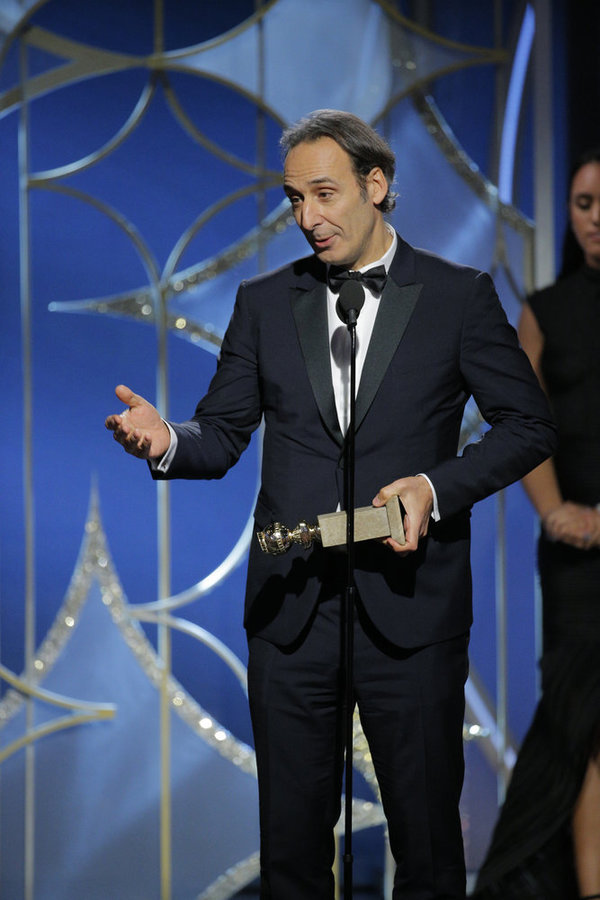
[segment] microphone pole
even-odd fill
[[[355,396],[356,374],[356,325],[359,313],[364,303],[364,289],[358,281],[350,280],[342,284],[337,305],[338,316],[346,323],[350,338],[350,369],[349,420],[345,445],[345,501],[347,520],[346,534],[347,560],[346,583],[343,621],[344,625],[345,704],[344,740],[345,754],[345,815],[343,865],[344,881],[344,900],[352,900],[353,867],[352,838],[353,762],[353,710],[354,706],[353,683],[353,666],[355,591],[354,577],[355,559],[354,531],[355,447]]]

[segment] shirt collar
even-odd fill
[[[387,231],[392,237],[392,241],[389,248],[386,251],[380,258],[361,267],[358,271],[363,272],[378,265],[384,265],[387,274],[389,269],[397,248],[398,242],[397,235],[394,229],[386,222],[385,225]]]

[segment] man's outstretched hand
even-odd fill
[[[145,459],[162,457],[169,447],[170,443],[170,434],[168,428],[155,407],[141,396],[134,393],[124,385],[118,385],[115,390],[116,396],[129,408],[120,414],[109,415],[105,421],[106,428],[113,432],[114,439],[122,445],[127,452],[139,458]]]

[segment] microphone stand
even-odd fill
[[[355,405],[356,363],[356,327],[358,312],[351,308],[348,312],[347,326],[350,339],[350,372],[349,423],[346,436],[345,459],[345,486],[347,525],[346,530],[347,564],[344,615],[345,709],[344,738],[345,756],[345,813],[343,862],[344,884],[344,900],[352,900],[353,874],[352,827],[353,775],[353,715],[354,705],[353,682],[353,667],[355,588],[354,579],[355,557],[354,531],[355,450]]]
[[[345,674],[345,709],[344,732],[345,767],[345,817],[343,863],[344,885],[344,900],[352,900],[352,868],[353,864],[352,841],[353,748],[353,711],[354,705],[353,678],[354,620],[356,590],[354,581],[355,555],[354,533],[355,527],[355,413],[356,373],[356,326],[359,313],[364,303],[365,296],[363,286],[356,280],[351,278],[344,283],[340,290],[337,306],[338,315],[347,326],[350,339],[350,369],[349,420],[344,449],[344,486],[346,513],[346,535],[347,563],[346,584],[342,616],[344,670]]]

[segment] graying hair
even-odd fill
[[[349,156],[363,195],[366,196],[366,177],[373,168],[380,167],[388,183],[388,190],[384,198],[376,207],[383,213],[391,212],[395,207],[396,193],[391,190],[395,174],[395,156],[388,144],[374,129],[354,114],[343,111],[328,109],[323,109],[312,112],[284,130],[280,140],[280,144],[284,161],[291,149],[301,143],[315,141],[323,137],[328,137],[335,141]]]

